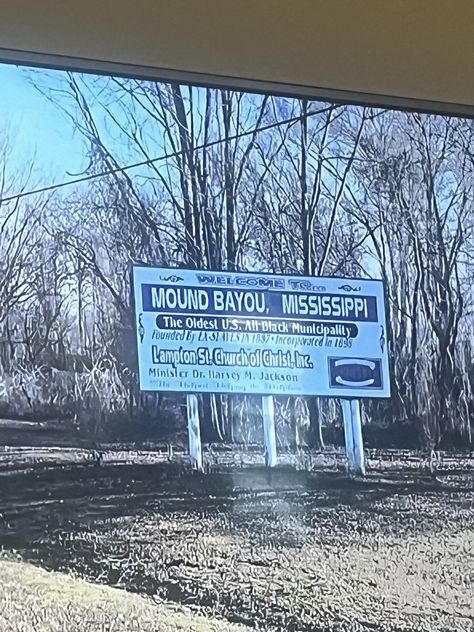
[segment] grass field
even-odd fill
[[[49,550],[58,564],[58,547],[62,545],[61,568],[72,568],[95,580],[129,588],[139,593],[156,594],[165,600],[188,604],[210,617],[216,615],[262,629],[293,631],[380,631],[469,632],[474,625],[474,525],[472,521],[472,506],[463,495],[454,495],[448,500],[435,495],[396,495],[357,506],[341,502],[338,507],[315,507],[311,497],[265,497],[227,504],[226,510],[210,508],[193,511],[150,512],[137,518],[123,517],[102,526],[69,534],[66,539],[49,543]]]
[[[49,572],[21,562],[0,560],[0,631],[5,632],[110,632],[134,631],[139,632],[239,632],[243,627],[210,620],[176,606],[161,604],[154,604],[150,598],[130,594],[120,589],[97,585],[59,573]]]
[[[284,466],[271,471],[261,467],[232,468],[206,474],[192,474],[170,464],[81,466],[40,465],[3,470],[0,488],[0,544],[40,567],[64,573],[51,575],[30,566],[2,562],[0,577],[2,588],[2,631],[109,630],[239,629],[235,625],[270,632],[471,632],[474,626],[474,458],[441,458],[434,476],[412,455],[372,455],[365,480],[351,479],[335,469],[300,471]],[[23,627],[14,627],[16,613],[22,614]]]

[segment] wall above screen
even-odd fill
[[[0,60],[73,69],[176,80],[196,84],[227,86],[242,90],[296,95],[324,99],[465,116],[474,116],[474,85],[472,81],[474,5],[471,0],[409,0],[374,0],[335,2],[316,0],[240,0],[172,1],[157,0],[115,1],[113,5],[92,0],[59,3],[54,0],[17,0],[0,4]]]

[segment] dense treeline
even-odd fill
[[[66,74],[51,82],[46,75],[32,74],[31,81],[81,135],[88,160],[86,174],[98,176],[73,186],[0,204],[0,415],[71,418],[94,432],[107,420],[130,417],[157,420],[164,427],[181,427],[181,400],[140,394],[136,387],[130,290],[130,264],[134,262],[218,269],[380,277],[386,282],[389,319],[388,341],[393,365],[393,396],[391,402],[364,404],[365,418],[373,424],[413,424],[424,444],[434,446],[453,434],[470,444],[474,413],[474,256],[473,161],[474,129],[472,121],[134,80]],[[211,397],[202,400],[204,435],[208,440],[253,441],[262,439],[258,398]],[[339,421],[338,402],[289,398],[277,402],[279,441],[290,444],[305,442],[322,446],[322,428]],[[26,158],[24,173],[12,173],[6,129],[0,159],[0,197],[30,188]]]

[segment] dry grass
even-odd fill
[[[183,608],[154,603],[149,599],[104,586],[99,586],[57,573],[52,573],[21,562],[0,560],[0,632],[123,632],[127,631],[146,632],[234,632],[243,631],[242,627],[218,621],[213,621],[189,613]]]
[[[103,467],[88,470],[85,478],[62,475],[59,469],[39,479],[38,471],[9,480],[12,493],[0,507],[6,536],[30,524],[29,547],[18,547],[26,559],[106,585],[154,596],[154,600],[53,575],[22,565],[3,568],[0,560],[0,630],[49,632],[59,630],[90,632],[94,630],[237,630],[220,622],[226,620],[273,632],[472,632],[474,620],[473,582],[474,578],[474,498],[472,459],[444,461],[436,477],[419,475],[415,461],[371,455],[371,467],[380,470],[369,474],[364,483],[339,476],[315,475],[288,470],[234,470],[228,475],[180,476],[171,484],[160,479],[160,470]],[[192,619],[190,611],[208,619]],[[28,573],[35,573],[35,581],[28,581]],[[53,585],[44,590],[45,577]],[[19,612],[21,625],[13,627]]]
[[[55,542],[54,551],[70,552],[61,564],[106,582],[143,589],[152,585],[163,599],[180,601],[196,605],[209,616],[238,617],[249,625],[253,622],[263,630],[345,632],[469,632],[473,630],[474,610],[472,583],[474,576],[474,531],[472,521],[473,496],[469,491],[451,494],[396,494],[383,498],[320,507],[289,498],[235,500],[225,513],[184,511],[145,514],[137,518],[124,517],[100,528],[71,535],[69,542]]]
[[[146,524],[137,525],[136,538],[144,549],[148,529],[152,540],[150,568],[156,567],[161,556],[166,560],[178,560],[184,556],[187,562],[177,566],[174,582],[211,594],[219,594],[221,602],[230,604],[219,612],[223,615],[238,609],[242,600],[249,621],[255,617],[263,627],[267,617],[278,630],[311,629],[311,621],[323,629],[397,631],[417,630],[421,632],[470,631],[474,621],[474,604],[472,591],[474,538],[474,531],[400,534],[377,533],[360,536],[361,524],[353,521],[354,532],[334,533],[334,543],[329,534],[323,535],[324,529],[306,527],[289,514],[279,517],[281,532],[287,542],[279,545],[270,533],[255,534],[250,523],[248,533],[215,535],[212,523],[202,520],[199,536],[194,531],[192,521],[160,520],[159,525],[164,540],[160,542],[152,519]]]

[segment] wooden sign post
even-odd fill
[[[189,452],[193,469],[199,471],[203,471],[202,447],[201,442],[200,426],[197,395],[192,394],[187,394],[187,408],[188,430],[188,434]]]
[[[267,467],[275,467],[277,463],[276,435],[274,413],[274,401],[273,396],[262,396],[262,411],[263,415],[264,437],[265,459],[265,463]]]
[[[341,401],[343,417],[344,434],[345,442],[345,450],[347,462],[347,466],[349,470],[352,470],[354,461],[354,446],[352,428],[352,418],[351,401],[346,399]]]
[[[363,476],[365,475],[365,461],[363,443],[360,402],[359,400],[352,400],[344,399],[342,403],[346,455],[348,463],[349,470]]]

